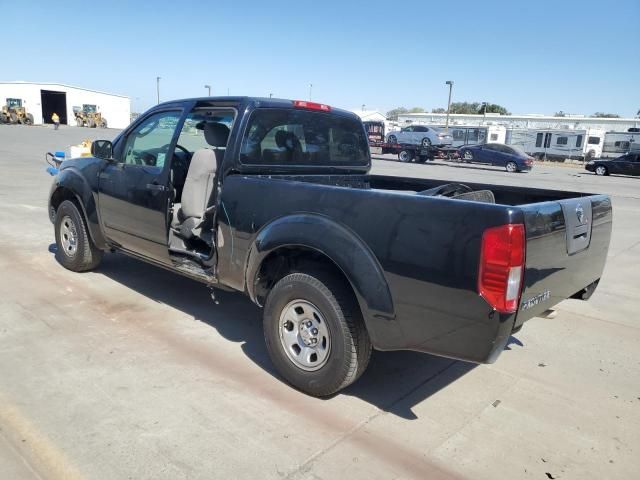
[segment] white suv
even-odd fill
[[[433,146],[442,146],[451,145],[453,141],[452,135],[437,127],[430,127],[419,125],[415,125],[402,128],[402,129],[389,132],[387,139],[387,143],[394,144],[409,144],[420,145],[424,147]]]

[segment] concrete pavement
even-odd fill
[[[77,274],[64,270],[52,257],[53,229],[47,218],[46,201],[51,178],[44,172],[44,151],[64,148],[85,138],[111,138],[118,132],[86,129],[0,126],[0,239],[0,478],[156,479],[265,478],[325,479],[344,478],[536,478],[634,478],[640,469],[640,316],[640,178],[602,178],[574,169],[537,167],[529,174],[511,174],[480,166],[433,164],[402,164],[385,160],[375,161],[374,173],[534,186],[613,194],[614,232],[606,272],[596,293],[588,303],[571,300],[561,303],[555,319],[533,319],[515,336],[496,364],[478,366],[411,352],[377,352],[363,378],[344,392],[324,401],[308,397],[281,383],[270,364],[262,337],[260,310],[239,294],[219,293],[220,305],[216,307],[203,285],[118,254],[108,256],[95,272]]]

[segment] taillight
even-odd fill
[[[482,240],[478,286],[479,294],[497,311],[503,313],[512,313],[517,310],[521,289],[525,257],[525,237],[524,224],[508,224],[485,230]]]
[[[331,107],[328,105],[312,102],[300,100],[293,101],[293,106],[297,108],[302,108],[311,110],[315,110],[329,112],[331,111]]]

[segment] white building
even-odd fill
[[[607,131],[625,132],[630,128],[640,127],[640,118],[600,118],[572,115],[560,117],[530,114],[522,115],[502,115],[489,113],[485,116],[476,114],[450,114],[449,119],[449,125],[502,125],[508,128],[553,129],[561,129],[565,130],[572,129],[603,129]],[[401,125],[410,124],[420,124],[445,125],[446,113],[407,113],[399,115],[398,120]]]
[[[386,122],[386,116],[379,111],[367,110],[352,110],[352,112],[359,116],[363,122],[367,121]]]
[[[61,124],[76,125],[74,114],[74,107],[82,109],[84,105],[95,106],[98,112],[100,112],[110,128],[124,128],[129,125],[131,110],[129,97],[55,83],[15,82],[0,82],[0,104],[5,105],[7,99],[20,99],[27,112],[33,115],[35,124],[52,123],[51,116],[55,111],[60,118]]]

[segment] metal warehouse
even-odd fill
[[[21,104],[33,118],[35,124],[52,123],[51,117],[54,112],[58,114],[61,124],[75,126],[79,123],[74,112],[89,111],[98,112],[104,120],[107,126],[113,128],[123,128],[129,125],[131,112],[130,98],[126,96],[102,92],[79,87],[56,83],[10,82],[0,82],[0,101],[1,105],[10,104]]]

